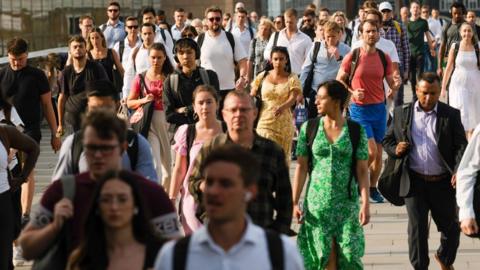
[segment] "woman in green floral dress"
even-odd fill
[[[347,121],[342,114],[343,108],[347,100],[348,92],[344,85],[337,81],[329,81],[320,85],[315,102],[320,116],[324,115],[319,122],[319,127],[312,145],[313,169],[307,188],[302,212],[299,207],[298,203],[308,172],[308,161],[309,157],[306,130],[306,123],[302,126],[297,145],[298,164],[296,169],[293,189],[294,209],[294,215],[303,223],[300,229],[297,240],[300,251],[304,259],[306,269],[312,270],[325,269],[345,269],[350,270],[363,269],[361,258],[364,254],[365,241],[362,226],[369,222],[369,212],[368,150],[366,134],[363,128],[358,125],[360,137],[358,143],[356,158],[356,177],[359,181],[350,181],[352,161],[352,148]],[[361,194],[361,207],[359,203],[358,186]]]

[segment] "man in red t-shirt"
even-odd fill
[[[89,113],[85,120],[83,128],[83,147],[89,171],[75,176],[75,195],[73,201],[63,197],[62,181],[55,181],[47,189],[42,197],[38,210],[33,215],[31,221],[22,233],[19,240],[23,250],[24,258],[29,259],[38,258],[55,243],[57,236],[67,220],[71,220],[71,230],[69,252],[77,247],[82,237],[84,220],[87,216],[97,179],[110,170],[121,169],[122,152],[127,149],[126,132],[126,123],[110,111],[98,109]],[[174,208],[163,188],[138,175],[138,183],[144,197],[145,204],[151,214],[150,219],[154,228],[162,237],[169,238],[180,236],[176,213]]]
[[[337,80],[343,81],[347,85],[352,97],[352,103],[349,108],[351,119],[361,124],[365,129],[368,137],[369,155],[370,181],[370,197],[372,202],[383,202],[383,199],[376,189],[376,185],[381,171],[382,161],[382,141],[386,131],[386,98],[383,83],[384,77],[392,91],[387,92],[388,97],[392,97],[400,85],[400,80],[394,80],[391,60],[389,56],[385,53],[386,66],[385,71],[380,54],[375,46],[379,38],[379,27],[376,21],[366,20],[360,24],[359,28],[363,41],[363,46],[360,48],[359,57],[354,71],[352,69],[353,52],[349,53],[344,59],[337,75]],[[355,73],[351,82],[348,82],[351,71]]]

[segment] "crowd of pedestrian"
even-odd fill
[[[0,160],[0,270],[13,268],[33,259],[36,269],[362,269],[366,243],[362,227],[371,221],[370,203],[390,202],[407,207],[409,259],[414,269],[429,269],[429,212],[442,236],[434,257],[442,269],[452,269],[460,242],[460,232],[478,237],[480,210],[479,154],[480,117],[478,88],[480,84],[480,27],[476,23],[475,11],[468,11],[461,2],[451,3],[449,20],[439,17],[439,11],[413,0],[396,15],[392,3],[367,0],[359,7],[358,17],[349,21],[344,12],[308,4],[302,14],[291,7],[275,17],[261,16],[237,1],[232,15],[213,5],[205,10],[203,18],[194,18],[183,8],[174,9],[171,27],[164,11],[146,7],[136,16],[121,17],[121,5],[114,1],[106,5],[107,22],[100,24],[87,14],[79,18],[80,33],[68,39],[68,55],[49,54],[38,69],[28,64],[28,41],[18,36],[7,43],[9,65],[0,69],[0,109],[2,113]],[[45,118],[50,131],[52,149],[60,154],[50,183],[33,211],[34,169],[42,137],[41,124]],[[413,95],[411,103],[404,100],[404,85],[410,83]],[[290,228],[293,220],[301,225],[295,244],[289,237],[298,234]],[[384,150],[388,154],[387,165],[382,169]],[[288,170],[296,167],[292,182]]]

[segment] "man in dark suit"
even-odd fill
[[[420,77],[416,89],[418,101],[398,107],[394,110],[394,116],[383,141],[384,148],[388,155],[393,158],[404,159],[399,195],[404,198],[409,220],[408,227],[409,257],[414,269],[428,269],[429,262],[428,247],[428,212],[430,211],[438,229],[441,233],[440,245],[434,257],[440,265],[442,270],[452,269],[459,243],[460,232],[456,210],[455,191],[455,174],[466,146],[467,142],[459,111],[439,101],[440,89],[440,79],[435,73],[423,73]]]

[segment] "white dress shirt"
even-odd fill
[[[136,47],[141,45],[142,43],[141,39],[139,38],[137,38],[136,44],[132,47],[130,47],[129,42],[127,37],[125,37],[124,42],[124,46],[123,55],[120,55],[119,48],[120,50],[120,42],[115,43],[114,47],[113,45],[113,50],[115,50],[119,56],[123,65],[125,66],[126,64],[130,59],[130,54],[133,50]]]
[[[171,28],[172,39],[177,40],[181,39],[181,34],[184,29],[188,25],[184,24],[183,28],[180,29],[175,23]]]
[[[250,33],[248,26],[243,29],[245,30],[241,31],[240,28],[235,25],[232,29],[231,31],[232,35],[233,35],[239,39],[240,43],[243,47],[246,52],[248,52],[250,47],[250,42],[254,37],[255,39],[255,30],[252,28],[251,27],[252,35]]]
[[[290,59],[291,66],[292,72],[298,75],[301,73],[301,69],[303,64],[307,58],[311,47],[313,42],[310,37],[299,30],[292,36],[290,40],[287,37],[285,28],[279,32],[279,34],[277,42],[277,46],[282,46],[287,47]],[[275,33],[273,33],[265,49],[264,54],[264,59],[270,60],[270,56],[274,41]]]
[[[467,146],[457,170],[456,197],[459,208],[459,220],[461,221],[468,218],[475,218],[475,215],[473,207],[473,195],[477,174],[480,169],[480,125],[478,125],[474,131],[471,139]]]
[[[206,269],[213,270],[267,270],[271,269],[271,264],[265,232],[262,228],[254,224],[248,219],[245,233],[239,242],[227,251],[216,244],[208,232],[207,225],[192,234],[188,250],[186,268],[188,270]],[[286,270],[299,270],[304,269],[303,261],[294,242],[283,235],[281,235],[283,245],[284,263]],[[164,245],[157,257],[154,268],[156,270],[172,270],[173,249],[176,242],[170,241]]]

